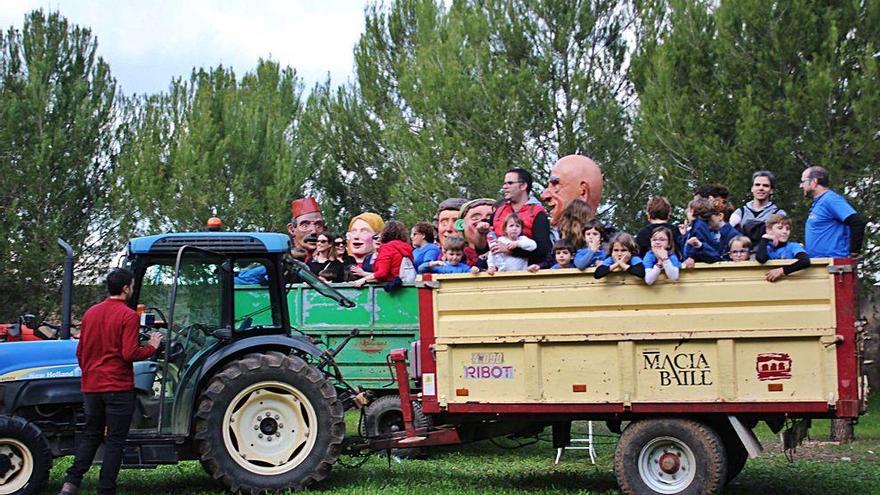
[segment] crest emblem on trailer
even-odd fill
[[[757,355],[756,362],[756,368],[757,376],[760,381],[791,379],[792,361],[788,353],[766,353]]]

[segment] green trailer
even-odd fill
[[[348,283],[330,285],[357,304],[351,308],[343,308],[304,283],[289,285],[287,294],[291,326],[315,338],[319,338],[331,348],[349,335],[352,329],[357,328],[361,333],[337,355],[336,361],[347,382],[352,385],[375,391],[387,390],[390,394],[397,390],[385,358],[393,348],[409,348],[418,338],[418,298],[416,286],[404,286],[391,293],[387,292],[380,286],[352,287]],[[270,324],[268,288],[256,285],[237,285],[235,289],[235,313],[239,322],[251,317],[250,325]]]

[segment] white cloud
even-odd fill
[[[271,58],[296,69],[308,86],[324,80],[329,73],[334,83],[340,83],[350,76],[353,68],[353,48],[363,30],[364,1],[359,0],[267,1],[218,1],[198,0],[179,2],[165,0],[149,2],[129,2],[105,0],[3,0],[0,4],[0,26],[20,28],[25,14],[34,9],[57,10],[72,22],[90,28],[98,39],[100,53],[107,61],[125,93],[157,92],[165,89],[173,77],[188,76],[193,67],[232,66],[238,75],[252,69],[260,58]]]

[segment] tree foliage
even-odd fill
[[[281,69],[276,62],[260,61],[256,69],[238,80],[231,69],[194,70],[188,81],[173,80],[167,92],[129,100],[126,139],[120,157],[121,173],[114,192],[127,231],[133,233],[192,230],[202,230],[208,217],[218,214],[230,230],[281,230],[289,220],[289,199],[299,196],[310,171],[299,151],[297,127],[302,112],[301,83],[291,68]]]
[[[354,49],[355,77],[341,86],[320,83],[305,95],[294,69],[263,60],[241,78],[225,67],[194,70],[189,78],[172,80],[166,92],[130,98],[116,96],[116,85],[89,29],[69,25],[59,14],[29,13],[22,28],[0,33],[0,260],[0,318],[7,319],[23,310],[57,307],[59,253],[53,239],[61,236],[75,245],[80,273],[93,274],[107,266],[108,255],[132,234],[201,229],[206,218],[216,213],[232,229],[284,230],[291,198],[317,194],[332,225],[344,226],[352,215],[369,210],[410,223],[431,218],[438,202],[449,196],[496,197],[504,170],[515,165],[533,170],[540,184],[557,158],[570,153],[591,154],[602,167],[606,181],[603,220],[625,231],[639,228],[646,199],[653,193],[668,195],[681,211],[698,183],[719,182],[728,185],[737,206],[749,199],[749,175],[756,169],[771,169],[779,179],[775,201],[794,215],[798,237],[809,206],[797,186],[802,169],[817,163],[830,169],[834,188],[848,195],[859,211],[873,221],[864,268],[870,275],[880,273],[880,242],[875,224],[880,216],[880,67],[880,2],[647,0],[392,0],[367,6],[364,32]]]
[[[62,256],[55,240],[60,237],[68,241],[76,251],[80,276],[86,276],[103,269],[108,265],[107,252],[115,246],[108,236],[113,230],[106,193],[115,162],[115,82],[106,63],[97,54],[97,42],[88,29],[69,25],[60,15],[34,11],[26,16],[21,30],[11,28],[0,36],[0,176],[2,180],[0,197],[0,321],[5,321],[25,311],[48,312],[57,308],[60,300],[60,263]]]
[[[317,88],[308,105],[310,119],[302,131],[316,137],[311,155],[320,174],[316,186],[341,220],[366,208],[410,222],[432,218],[436,204],[448,196],[496,197],[505,169],[518,165],[532,170],[541,182],[557,157],[574,152],[593,155],[609,177],[608,198],[628,200],[636,191],[629,183],[642,177],[629,165],[632,92],[625,74],[627,47],[624,33],[633,17],[628,4],[610,1],[455,1],[447,10],[441,3],[427,0],[399,0],[387,6],[373,4],[368,10],[365,31],[355,49],[356,82],[334,90],[327,85]],[[613,212],[625,218],[625,205]]]

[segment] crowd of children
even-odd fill
[[[591,270],[594,278],[601,279],[619,271],[642,279],[650,286],[662,278],[670,282],[678,281],[681,271],[694,267],[695,263],[741,262],[792,259],[793,263],[767,271],[765,279],[772,282],[810,266],[810,260],[803,245],[789,240],[792,226],[784,212],[769,200],[774,180],[770,172],[757,172],[753,178],[758,185],[753,187],[754,200],[736,211],[726,197],[726,190],[721,186],[705,186],[697,190],[694,199],[687,204],[684,224],[671,224],[673,206],[665,197],[651,197],[646,206],[647,223],[635,236],[625,232],[618,232],[597,220],[590,205],[576,198],[564,208],[556,229],[552,249],[545,261],[535,263],[532,254],[539,244],[527,234],[523,218],[514,210],[500,208],[501,201],[493,209],[493,214],[477,229],[483,233],[486,244],[474,261],[468,262],[467,250],[475,248],[464,235],[447,234],[441,246],[435,227],[425,221],[417,223],[408,231],[402,223],[392,220],[373,238],[377,247],[375,254],[361,265],[360,276],[347,279],[357,286],[370,282],[387,282],[401,278],[408,280],[417,274],[495,274],[499,272],[570,269]],[[343,252],[338,252],[343,243],[342,238],[322,234],[318,239],[318,250],[309,262],[310,267],[328,281],[343,281]],[[503,213],[504,219],[495,218],[495,213]]]

